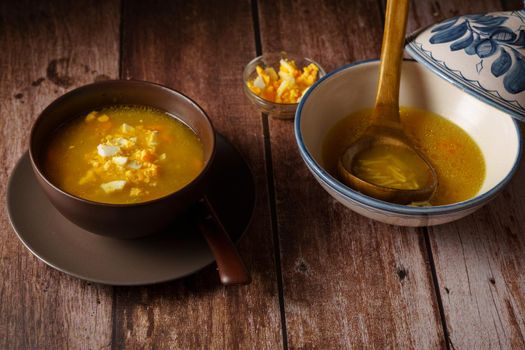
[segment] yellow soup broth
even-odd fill
[[[485,162],[479,146],[475,142],[465,131],[453,123],[433,113],[413,108],[403,107],[400,110],[401,121],[405,132],[413,142],[415,147],[429,159],[437,173],[439,182],[437,191],[430,201],[431,205],[446,205],[466,200],[475,196],[482,186],[485,176]],[[322,152],[324,166],[328,172],[337,177],[337,162],[343,151],[358,139],[369,125],[369,119],[372,109],[367,109],[351,114],[344,118],[330,129],[324,141]],[[366,172],[364,178],[369,175],[377,177],[393,175],[388,169],[375,169],[376,164],[356,164],[356,171]],[[415,183],[417,189],[424,179],[404,179],[407,181],[394,181],[397,176],[392,176],[392,187],[408,188]],[[361,159],[372,160],[380,159],[392,150],[379,150],[377,154],[366,155]],[[402,177],[420,172],[411,172],[406,169],[395,169],[402,170]],[[385,181],[383,177],[376,181]],[[397,165],[400,166],[409,162],[405,162]]]
[[[202,142],[191,129],[178,120],[161,111],[147,107],[118,105],[95,111],[69,122],[58,130],[52,139],[46,153],[45,172],[52,182],[65,191],[82,198],[102,203],[125,204],[142,202],[162,197],[178,190],[193,180],[202,171],[204,158]]]

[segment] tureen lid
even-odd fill
[[[499,12],[483,14],[458,16],[430,26],[411,34],[407,39],[406,50],[415,59],[443,78],[483,101],[492,105],[508,113],[521,121],[525,121],[525,9],[519,11]]]

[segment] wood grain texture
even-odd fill
[[[525,348],[525,277],[523,273],[525,266],[525,191],[523,187],[525,180],[525,171],[523,167],[499,197],[477,213],[455,223],[429,228],[432,250],[448,329],[450,346],[456,349],[518,349]],[[440,1],[438,20],[454,15],[469,13],[479,13],[520,8],[516,2],[504,1],[504,9],[498,0],[486,1]],[[412,13],[411,21],[413,26],[424,26],[436,21],[435,8],[437,2],[430,6],[419,2]]]
[[[502,7],[505,11],[514,10],[520,10],[525,8],[525,2],[522,0],[503,0],[501,1]]]
[[[179,281],[141,288],[113,288],[80,281],[45,266],[28,252],[16,238],[8,222],[4,201],[0,213],[0,349],[187,349],[202,348],[228,349],[393,348],[525,348],[525,188],[524,166],[501,196],[477,213],[458,222],[429,229],[431,252],[429,257],[424,232],[378,224],[347,210],[326,194],[307,171],[296,149],[292,122],[273,120],[261,115],[243,96],[241,77],[243,67],[256,53],[250,1],[132,1],[123,2],[121,77],[150,80],[171,86],[191,96],[208,112],[217,129],[233,141],[250,164],[256,176],[258,200],[255,218],[239,249],[255,279],[250,286],[229,288],[220,286],[214,266]],[[118,1],[64,1],[42,2],[20,0],[0,3],[0,197],[5,198],[8,174],[27,147],[30,124],[45,106],[66,91],[91,81],[118,77],[120,9]],[[300,52],[320,62],[328,71],[351,61],[379,57],[382,17],[381,1],[262,0],[257,5],[263,51],[285,50]],[[522,8],[521,0],[443,1],[413,1],[407,31],[459,14]],[[279,245],[284,289],[284,316],[280,312],[275,244]],[[434,288],[441,297],[449,341],[446,345]],[[273,242],[269,203],[275,205],[279,242]],[[434,262],[438,285],[433,286],[430,262]],[[286,327],[288,339],[282,339],[282,326]],[[275,171],[268,176],[265,162]],[[269,196],[267,185],[276,197]]]
[[[411,1],[411,7],[409,21],[407,25],[407,33],[411,33],[419,28],[427,26],[434,23],[448,18],[465,14],[482,13],[492,12],[500,10],[501,6],[500,1],[496,0],[479,0],[475,1],[463,0],[451,0],[443,1],[431,0],[429,1]]]
[[[112,289],[80,281],[50,268],[29,253],[18,240],[9,224],[5,207],[6,184],[8,175],[18,159],[27,148],[29,132],[32,122],[44,107],[64,92],[77,86],[110,76],[116,77],[118,70],[118,42],[119,4],[115,1],[66,1],[40,2],[22,1],[0,1],[0,133],[0,196],[2,200],[0,214],[0,349],[96,349],[109,348],[111,341],[111,329]]]
[[[270,131],[283,276],[288,344],[290,349],[393,348],[408,348],[419,349],[444,347],[444,339],[427,259],[423,235],[416,230],[393,227],[374,222],[352,212],[335,201],[318,185],[301,160],[295,144],[292,122],[269,119]],[[382,28],[381,12],[377,1],[350,2],[346,1],[260,1],[259,8],[263,52],[285,50],[299,52],[316,60],[329,70],[350,62],[379,56]]]
[[[501,196],[475,214],[456,223],[430,229],[433,253],[451,342],[454,348],[507,349],[525,348],[525,279],[523,272],[525,265],[525,210],[523,206],[525,173],[522,169]]]
[[[244,65],[255,56],[255,46],[249,1],[231,1],[211,2],[202,1],[125,1],[123,8],[123,46],[122,69],[124,78],[144,79],[165,84],[179,90],[194,99],[207,111],[217,130],[230,139],[246,158],[255,175],[258,200],[255,217],[250,228],[240,243],[240,253],[252,274],[253,280],[247,287],[220,287],[214,266],[188,278],[163,285],[140,288],[117,288],[117,316],[116,347],[159,349],[247,349],[255,346],[259,349],[274,349],[282,347],[281,328],[272,239],[264,163],[263,136],[260,115],[254,112],[242,91],[242,72]]]

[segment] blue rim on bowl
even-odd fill
[[[419,215],[444,214],[475,207],[496,195],[498,191],[508,183],[516,171],[520,163],[522,152],[522,141],[518,123],[513,117],[512,119],[518,135],[518,150],[514,164],[512,168],[506,176],[501,181],[488,191],[465,201],[447,205],[428,207],[414,207],[386,202],[364,195],[346,186],[330,174],[319,164],[315,160],[305,145],[303,139],[301,132],[301,118],[302,110],[311,93],[319,86],[337,74],[343,71],[359,65],[379,61],[379,59],[368,59],[345,65],[329,73],[317,81],[306,93],[300,102],[296,112],[294,128],[296,141],[301,155],[309,169],[324,182],[340,195],[346,198],[367,206],[377,209],[404,215]]]

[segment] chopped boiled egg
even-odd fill
[[[268,76],[269,80],[267,83],[271,82],[269,81],[274,81],[278,80],[278,75],[274,68],[272,67],[267,67],[265,70],[265,72]]]
[[[114,164],[122,166],[126,164],[128,160],[128,157],[118,156],[114,156],[112,159],[112,160]]]
[[[133,125],[123,123],[113,127],[114,132],[105,134],[100,141],[95,150],[86,155],[87,162],[91,165],[91,169],[78,179],[78,184],[83,185],[97,182],[105,193],[120,191],[128,185],[130,196],[139,197],[149,192],[140,186],[155,187],[159,176],[157,161],[166,159],[166,153],[157,153],[157,146],[163,136],[162,131],[156,130],[157,126]],[[87,122],[94,120],[100,121],[102,127],[105,120],[109,122],[109,117],[105,114],[93,112],[83,119]]]
[[[105,183],[101,184],[100,188],[101,187],[106,193],[111,193],[113,192],[122,190],[125,186],[126,185],[126,181],[124,180],[114,180],[116,181],[112,181]]]
[[[155,130],[153,130],[148,132],[146,137],[146,141],[149,147],[154,147],[157,145],[158,141],[158,134],[159,132]]]
[[[86,122],[90,122],[94,120],[95,120],[97,113],[98,112],[92,111],[94,112],[90,112],[86,117],[85,120]]]
[[[312,63],[301,69],[298,68],[293,60],[281,59],[278,73],[271,67],[263,68],[259,66],[256,67],[257,77],[247,83],[248,88],[257,95],[267,100],[278,103],[297,103],[302,97],[307,89],[317,80],[319,69],[316,65]]]
[[[109,117],[106,115],[104,114],[100,116],[96,119],[100,122],[105,122],[109,121]]]
[[[136,170],[140,169],[143,166],[138,162],[139,161],[134,160],[130,161],[127,165],[127,167],[131,169]]]
[[[79,185],[82,185],[87,183],[92,182],[96,180],[95,172],[92,170],[88,170],[84,176],[79,180]]]
[[[133,197],[139,196],[142,192],[143,191],[139,188],[135,187],[130,189],[130,196],[135,196]]]
[[[116,146],[101,144],[100,143],[97,147],[97,151],[100,156],[104,157],[108,157],[112,156],[116,154],[120,151],[120,147]]]
[[[260,89],[264,89],[266,85],[265,84],[264,79],[260,76],[258,76],[258,77],[254,79],[253,85],[258,88]]]
[[[122,137],[117,137],[113,139],[112,142],[113,143],[119,146],[124,148],[128,148],[132,147],[135,142],[134,143],[131,139],[127,139]],[[136,141],[136,138],[135,139]]]
[[[155,154],[150,150],[142,149],[142,150],[135,152],[134,155],[136,158],[143,162],[153,162],[157,158]]]
[[[277,96],[280,97],[282,96],[285,91],[290,90],[291,87],[292,89],[293,82],[287,79],[283,79],[277,90]]]
[[[121,131],[124,133],[132,133],[136,130],[135,129],[134,127],[129,125],[125,123],[124,122],[121,126]]]
[[[281,59],[280,62],[280,72],[284,72],[286,73],[293,74],[297,69],[297,68],[294,61],[290,61],[286,59]]]

